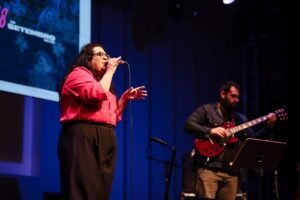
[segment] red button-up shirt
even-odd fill
[[[97,79],[93,75],[91,71],[84,67],[76,67],[67,77],[64,83],[61,94],[60,99],[61,114],[60,119],[61,123],[72,121],[79,121],[77,120],[96,122],[101,122],[113,125],[117,125],[117,122],[121,120],[121,116],[117,114],[117,99],[115,95],[110,92],[105,93],[101,85]]]

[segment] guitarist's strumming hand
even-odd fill
[[[214,137],[218,137],[225,138],[228,134],[228,132],[225,128],[221,127],[215,127],[217,128],[212,128],[210,132],[210,135]]]
[[[274,113],[270,113],[267,115],[267,119],[268,118],[266,123],[267,123],[268,128],[272,129],[274,126],[277,119],[276,114]]]

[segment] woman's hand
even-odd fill
[[[129,100],[141,99],[145,99],[145,98],[147,95],[147,91],[145,90],[145,86],[141,86],[134,88],[132,87],[126,90],[122,95],[118,102],[118,105],[117,112],[120,116],[123,111],[124,111],[125,107],[127,104]]]
[[[123,97],[129,100],[144,99],[147,95],[147,89],[146,91],[145,86],[141,86],[134,88],[132,87],[126,90],[122,96],[125,96]]]
[[[122,61],[121,56],[114,58],[109,58],[106,62],[106,70],[107,72],[110,71],[114,73],[115,73],[116,70],[119,64],[121,64],[125,61]]]

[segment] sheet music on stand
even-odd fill
[[[278,166],[281,159],[283,153],[286,147],[286,143],[277,141],[270,140],[266,140],[251,138],[247,138],[242,145],[234,158],[230,164],[231,167],[245,168],[252,169],[260,169],[272,171],[276,170]]]

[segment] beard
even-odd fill
[[[222,105],[225,111],[226,110],[228,112],[233,112],[236,108],[238,104],[236,103],[232,103],[226,99],[224,99],[222,103]]]

